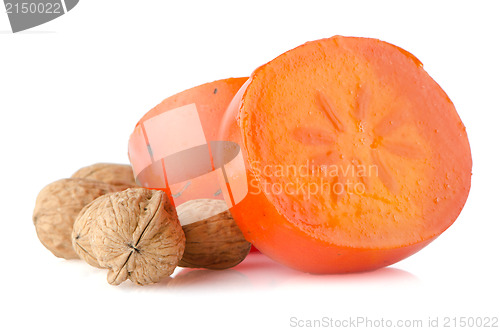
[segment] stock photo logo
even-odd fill
[[[137,183],[141,186],[154,189],[163,190],[172,197],[173,204],[178,207],[184,203],[192,200],[205,199],[219,200],[225,203],[225,209],[212,209],[206,216],[210,217],[229,209],[242,201],[248,192],[246,170],[241,149],[237,143],[229,141],[219,141],[208,139],[199,113],[201,108],[193,103],[175,108],[165,107],[149,118],[139,122],[129,140],[129,156]]]
[[[4,0],[5,7],[10,23],[13,34],[14,33],[26,30],[38,26],[55,19],[65,14],[74,8],[78,4],[79,0],[33,0],[29,1],[25,0]]]

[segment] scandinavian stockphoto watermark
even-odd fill
[[[55,19],[65,14],[74,8],[78,4],[79,0],[4,0],[5,9],[8,16],[13,33],[26,30],[40,25]]]
[[[225,201],[228,209],[238,204],[248,195],[257,195],[262,193],[275,196],[283,195],[294,196],[298,199],[324,198],[336,202],[352,196],[362,196],[369,193],[373,186],[385,184],[378,175],[385,173],[377,160],[357,157],[336,156],[331,152],[306,158],[302,161],[288,164],[252,161],[246,164],[240,144],[230,141],[215,140],[204,131],[202,122],[197,105],[193,103],[172,109],[167,109],[137,125],[129,140],[129,155],[136,179],[141,186],[165,190],[171,195],[174,205],[178,206],[189,200],[198,199],[216,199]]]
[[[382,317],[352,316],[345,318],[338,318],[327,316],[312,319],[306,318],[302,318],[295,316],[290,316],[288,326],[292,328],[314,328],[351,329],[380,329],[387,328],[410,329],[430,329],[428,328],[464,329],[499,328],[499,320],[498,316],[430,316],[423,318],[415,318],[403,319]]]
[[[377,164],[371,164],[367,165],[354,162],[346,164],[322,164],[307,160],[302,164],[291,164],[285,165],[281,164],[273,165],[269,164],[263,165],[258,161],[251,162],[251,168],[256,178],[250,181],[249,194],[258,194],[262,193],[276,195],[286,194],[287,195],[299,195],[307,199],[311,198],[311,196],[329,194],[340,197],[346,194],[352,194],[361,195],[365,193],[367,189],[367,184],[369,180],[378,176],[379,170]],[[265,178],[266,180],[257,181],[257,178]]]

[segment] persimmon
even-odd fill
[[[255,70],[235,97],[227,111],[221,138],[240,143],[246,162],[249,193],[241,202],[230,209],[247,240],[274,260],[293,268],[312,273],[340,273],[372,270],[392,264],[413,254],[431,242],[454,222],[465,204],[471,184],[471,152],[465,128],[452,102],[441,88],[427,73],[418,59],[408,52],[394,45],[375,39],[336,36],[331,38],[309,42],[285,53]]]
[[[136,128],[145,121],[153,117],[172,109],[191,104],[196,104],[205,135],[208,141],[216,140],[219,135],[219,130],[222,118],[229,104],[235,95],[249,77],[240,77],[238,78],[230,78],[218,80],[191,88],[171,96],[167,98],[144,115],[136,125]]]
[[[129,158],[134,169],[136,177],[145,167],[148,173],[144,172],[141,184],[147,187],[162,189],[168,193],[176,206],[190,200],[202,198],[216,198],[218,191],[212,189],[204,177],[191,178],[175,184],[165,185],[162,170],[156,171],[155,166],[150,166],[152,149],[147,150],[145,146],[151,146],[150,141],[144,141],[145,137],[143,125],[147,121],[175,109],[182,107],[193,105],[198,118],[193,119],[201,123],[200,132],[193,132],[193,128],[187,127],[178,127],[181,135],[174,137],[179,140],[187,140],[193,135],[200,135],[204,143],[217,140],[222,118],[231,100],[248,77],[232,78],[219,80],[201,85],[184,91],[167,98],[148,112],[139,120],[129,141]],[[164,141],[158,141],[157,144],[166,145],[170,143],[165,137]],[[165,128],[165,136],[169,135],[168,128]]]

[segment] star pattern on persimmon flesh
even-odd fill
[[[384,160],[381,151],[388,152],[399,157],[410,158],[420,158],[422,153],[420,149],[411,143],[396,141],[390,138],[391,133],[403,127],[405,123],[404,113],[400,108],[392,111],[371,128],[371,135],[372,139],[370,147],[371,162],[378,168],[378,176],[383,185],[391,192],[397,191],[397,184],[394,174]],[[356,100],[356,105],[352,114],[358,131],[362,132],[366,130],[369,124],[366,120],[370,112],[372,95],[369,87],[365,85],[360,87]],[[347,126],[342,122],[327,95],[318,90],[318,104],[320,108],[332,124],[333,128],[339,133],[344,132]],[[359,163],[359,159],[354,159]]]
[[[348,134],[353,126],[358,133],[367,133],[363,139],[370,139],[369,152],[371,164],[376,166],[378,177],[381,182],[390,192],[395,193],[398,189],[394,172],[385,162],[381,151],[389,153],[400,157],[417,159],[422,157],[422,150],[414,144],[403,141],[396,141],[390,137],[391,133],[402,128],[406,122],[403,110],[397,109],[392,111],[373,126],[367,121],[367,117],[370,113],[371,103],[371,90],[366,86],[361,86],[356,97],[356,103],[351,118],[355,123],[345,123],[331,101],[325,93],[317,90],[317,103],[318,107],[331,124],[334,132],[315,128],[300,127],[293,132],[294,138],[307,145],[329,145],[341,134]],[[312,156],[313,163],[326,164],[338,163],[341,161],[335,157],[333,151],[326,152]],[[359,158],[352,157],[351,162],[355,167],[363,164]],[[367,178],[357,175],[359,180],[365,186],[369,184]],[[342,184],[342,179],[337,176],[332,180],[336,184]],[[334,200],[339,198],[335,195]]]

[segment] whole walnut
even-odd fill
[[[186,246],[184,254],[179,264],[182,267],[216,269],[224,269],[233,267],[243,261],[250,251],[251,245],[244,237],[243,234],[233,219],[225,201],[213,199],[196,199],[184,203],[177,207],[178,216],[186,237]]]
[[[93,204],[90,203],[83,208],[77,217],[75,221],[73,226],[73,230],[71,235],[72,245],[74,250],[79,257],[90,265],[99,268],[103,268],[99,263],[96,258],[93,252],[91,244],[92,233],[94,221],[94,213],[90,214],[88,211],[89,207]]]
[[[107,279],[110,284],[117,285],[128,279],[135,283],[142,285],[158,282],[163,278],[172,274],[183,254],[185,245],[185,238],[175,210],[164,192],[142,188],[131,188],[124,191],[107,194],[96,199],[83,210],[75,224],[72,238],[75,249],[84,260],[95,266],[109,269]]]
[[[116,185],[127,185],[128,187],[132,187],[136,186],[136,183],[131,165],[108,163],[98,163],[88,166],[84,167],[75,172],[72,176],[72,178],[81,178],[100,181],[106,183]]]
[[[52,252],[55,256],[67,259],[74,259],[79,257],[72,248],[71,235],[74,222],[81,209],[98,197],[111,192],[120,191],[128,187],[123,185],[113,185],[97,181],[77,178],[59,180],[48,185],[42,189],[38,195],[33,215],[33,220],[38,237],[43,245]]]

